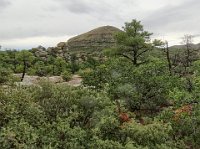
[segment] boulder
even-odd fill
[[[57,47],[61,47],[62,48],[66,46],[66,43],[65,42],[61,42],[57,44]]]

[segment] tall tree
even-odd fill
[[[152,49],[152,45],[150,42],[150,36],[153,34],[146,31],[143,29],[143,25],[141,25],[141,22],[136,20],[132,20],[132,22],[127,22],[123,28],[124,32],[120,32],[116,35],[116,39],[118,44],[118,54],[131,60],[134,65],[137,66],[141,64],[146,62],[144,59],[144,54],[148,51]]]

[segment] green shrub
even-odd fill
[[[61,75],[63,79],[63,80],[68,81],[72,78],[72,73],[68,71],[64,71]]]
[[[3,84],[9,82],[9,81],[11,78],[11,71],[5,68],[1,67],[0,68],[0,84]]]

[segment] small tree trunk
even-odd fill
[[[137,53],[138,52],[134,51],[133,58],[133,64],[136,66],[138,66],[137,61]]]
[[[23,81],[26,71],[26,66],[27,68],[26,63],[26,61],[23,61],[24,67],[23,66],[23,71],[21,79],[21,83]]]

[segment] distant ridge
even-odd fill
[[[184,45],[174,45],[169,48],[174,49],[183,49],[187,47]],[[195,49],[200,49],[200,43],[196,44],[192,44],[192,48]]]

